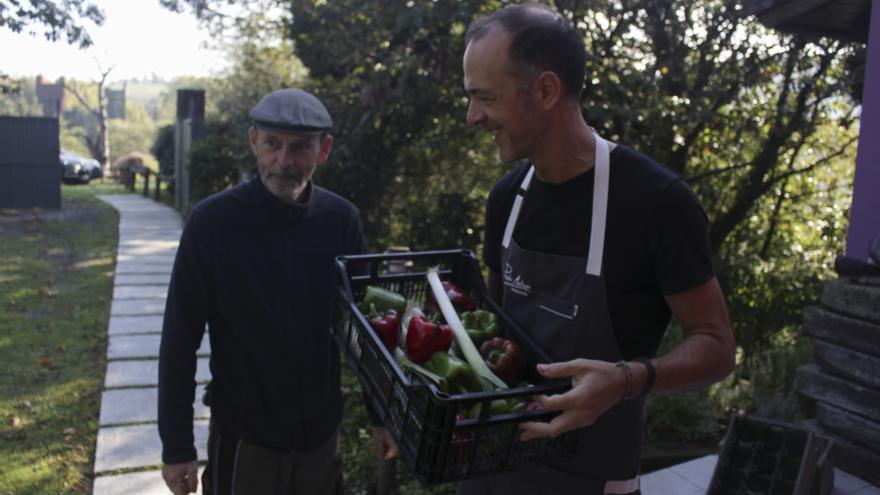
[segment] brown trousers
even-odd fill
[[[338,430],[313,450],[302,452],[285,452],[260,445],[221,431],[211,420],[208,443],[208,463],[202,475],[203,494],[208,495],[343,495],[341,463],[338,450]]]

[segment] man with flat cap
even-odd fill
[[[365,252],[366,246],[358,211],[350,202],[310,181],[315,168],[326,161],[333,145],[330,114],[316,97],[299,89],[282,89],[265,96],[250,112],[249,142],[260,172],[253,179],[203,200],[192,209],[182,233],[167,298],[159,360],[159,430],[163,445],[163,477],[173,494],[193,493],[197,487],[197,455],[193,436],[196,354],[207,326],[210,333],[211,417],[208,445],[208,463],[202,477],[204,494],[342,494],[342,480],[338,449],[338,435],[342,411],[339,353],[329,331],[335,298],[333,260],[338,255]]]

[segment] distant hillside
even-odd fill
[[[167,83],[149,82],[128,82],[126,88],[126,97],[132,101],[137,101],[146,104],[157,99],[161,93],[168,90],[171,85]],[[111,85],[111,89],[120,89],[123,83],[115,83]]]

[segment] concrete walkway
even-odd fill
[[[161,444],[157,429],[158,355],[167,288],[182,227],[181,216],[172,209],[138,195],[107,195],[98,197],[114,207],[120,212],[119,239],[114,290],[108,329],[107,369],[102,396],[94,469],[96,477],[93,488],[94,495],[169,494],[161,475]],[[207,424],[210,410],[201,404],[202,387],[198,386],[195,405],[195,436],[200,460],[206,460]],[[209,347],[207,333],[200,349],[196,379],[200,384],[209,381],[208,359]]]
[[[641,481],[641,492],[645,495],[693,495],[706,494],[717,462],[717,455],[710,455],[644,475]],[[839,469],[835,469],[835,479],[831,495],[880,495],[880,489],[859,478],[851,475]]]

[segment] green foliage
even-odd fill
[[[385,3],[349,1],[331,2],[309,1],[292,3],[292,33],[298,54],[311,73],[310,88],[324,101],[334,118],[337,144],[329,165],[319,171],[318,180],[351,199],[361,210],[372,249],[383,249],[390,245],[406,245],[415,248],[454,246],[478,249],[482,230],[482,208],[492,183],[504,171],[486,137],[468,129],[465,119],[467,100],[461,86],[461,59],[464,31],[471,18],[485,6],[483,2],[446,1],[412,2],[391,7]]]
[[[85,0],[30,0],[26,2],[12,0],[11,3],[4,2],[0,3],[0,27],[5,27],[14,32],[25,32],[34,36],[41,32],[48,41],[57,41],[62,39],[71,44],[78,44],[82,49],[91,45],[92,41],[84,26],[84,21],[90,21],[97,25],[101,25],[104,20],[104,14],[93,2]]]
[[[716,418],[718,413],[708,391],[704,389],[680,394],[662,395],[649,395],[647,403],[648,436],[651,442],[662,443],[682,442],[703,444],[707,445],[717,443],[719,436],[719,430]]]
[[[43,108],[36,96],[35,83],[34,78],[13,78],[4,74],[0,74],[0,88],[4,88],[0,95],[0,115],[7,116],[23,117],[32,116],[43,116]]]
[[[142,103],[128,100],[126,104],[126,119],[110,119],[109,124],[110,148],[110,160],[113,164],[118,158],[134,152],[149,153],[157,132],[157,127],[153,120],[145,110]]]
[[[160,127],[158,131],[154,142],[150,149],[151,152],[157,160],[160,174],[171,175],[174,173],[174,157],[175,153],[174,146],[175,125],[171,124]]]
[[[734,374],[724,381],[711,387],[714,400],[723,411],[746,411],[760,416],[787,421],[796,421],[802,419],[799,400],[791,389],[797,368],[812,361],[812,345],[799,329],[785,329],[772,337],[764,346],[747,357],[742,352],[738,357],[738,365]]]
[[[218,120],[211,120],[206,123],[205,136],[193,143],[190,155],[190,180],[192,187],[190,203],[193,205],[200,200],[216,192],[221,191],[238,183],[242,173],[252,167],[253,161],[247,144],[246,123],[229,123]]]

